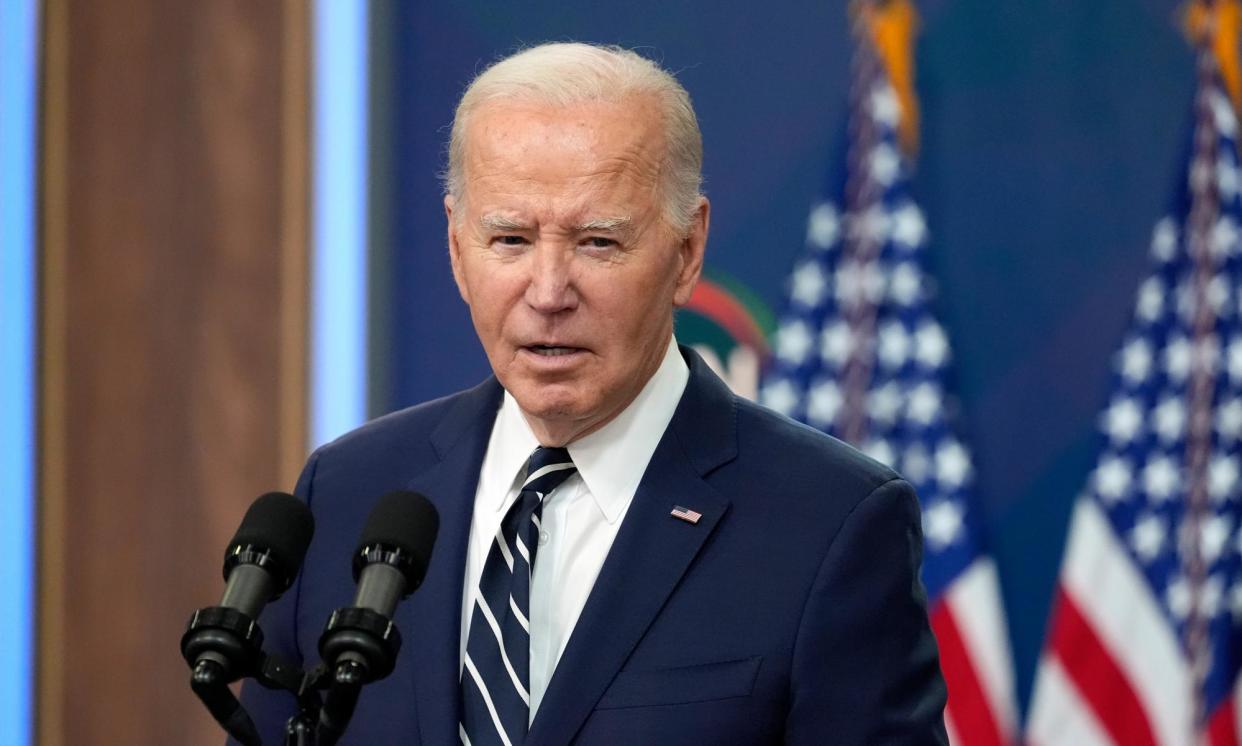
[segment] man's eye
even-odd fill
[[[506,246],[519,246],[525,243],[525,239],[521,236],[517,235],[505,235],[495,238],[495,242],[499,243]]]
[[[615,240],[603,237],[591,237],[585,240],[585,244],[589,247],[603,249],[615,247],[617,243]]]

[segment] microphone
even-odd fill
[[[253,724],[227,688],[227,684],[257,671],[262,660],[262,632],[255,621],[265,605],[281,595],[292,583],[302,563],[314,530],[314,520],[309,508],[295,496],[273,491],[260,496],[250,506],[226,551],[223,569],[226,586],[219,605],[200,609],[194,613],[181,640],[181,652],[192,670],[191,687],[226,730],[243,743],[259,743]]]
[[[384,678],[392,672],[401,646],[401,637],[392,619],[397,604],[420,586],[427,570],[439,525],[438,511],[424,495],[408,491],[397,491],[382,495],[370,514],[353,558],[353,573],[358,586],[353,605],[333,612],[319,641],[320,655],[332,678],[332,686],[324,703],[316,732],[320,746],[331,746],[337,742],[352,715],[362,685]]]
[[[353,573],[358,586],[354,606],[374,609],[383,616],[391,617],[398,601],[407,597],[420,586],[425,575],[438,531],[439,519],[437,510],[425,496],[415,492],[393,492],[382,496],[368,518],[353,559]]]
[[[361,668],[356,674],[363,675],[363,684],[387,676],[391,671],[401,644],[399,633],[391,621],[396,605],[420,586],[428,567],[439,525],[438,511],[426,497],[416,492],[398,491],[382,495],[369,516],[353,558],[353,573],[358,586],[353,605],[334,612],[320,641],[320,651],[324,662],[339,673],[343,663]]]
[[[226,551],[223,569],[226,587],[219,605],[232,608],[255,619],[266,603],[276,599],[292,585],[303,561],[314,531],[314,520],[310,509],[299,499],[286,493],[272,492],[257,498],[248,510]]]

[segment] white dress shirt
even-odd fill
[[[530,596],[530,716],[532,720],[658,443],[667,428],[688,381],[688,369],[673,338],[658,369],[630,405],[602,428],[567,445],[578,472],[544,498],[539,545],[535,558]],[[484,564],[503,517],[516,499],[525,478],[525,463],[539,444],[513,397],[506,391],[493,427],[476,491],[465,570],[459,660],[463,665],[470,623]]]

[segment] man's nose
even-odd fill
[[[534,309],[542,313],[553,314],[576,307],[578,300],[577,291],[572,280],[573,249],[559,241],[541,241],[531,254],[530,275],[526,293],[526,301]]]

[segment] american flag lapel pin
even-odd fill
[[[671,516],[687,522],[693,525],[698,523],[702,516],[701,513],[679,505],[675,505],[670,514]]]

